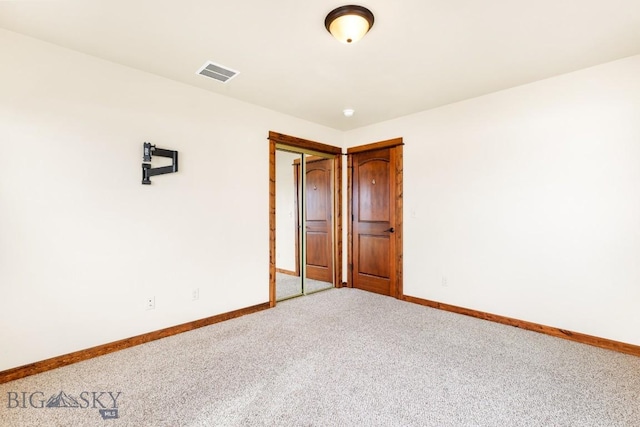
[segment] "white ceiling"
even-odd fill
[[[0,27],[34,37],[115,62],[341,130],[347,130],[640,53],[640,0],[368,0],[355,3],[369,8],[375,14],[375,24],[367,36],[356,45],[344,45],[332,38],[324,27],[324,17],[335,7],[351,3],[332,0],[115,0],[37,1],[0,1]],[[239,71],[240,75],[226,85],[194,74],[208,59]],[[357,112],[350,119],[341,115],[344,108],[353,108]]]

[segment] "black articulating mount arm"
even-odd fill
[[[150,143],[146,142],[143,145],[142,181],[142,184],[149,185],[151,184],[150,177],[158,175],[177,172],[178,170],[178,151],[176,151],[158,148]],[[152,168],[150,163],[151,161],[152,155],[170,158],[172,159],[172,165],[168,166]]]

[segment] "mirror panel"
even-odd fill
[[[276,300],[279,301],[332,288],[334,273],[333,256],[335,243],[333,233],[334,192],[333,183],[333,156],[329,155],[303,153],[294,148],[278,146],[276,152]]]
[[[308,294],[333,287],[333,279],[334,275],[333,266],[333,227],[332,223],[333,201],[333,172],[332,168],[333,162],[332,158],[306,154],[305,157],[304,202],[305,258],[306,262],[303,283],[304,294]]]
[[[295,163],[301,163],[302,153],[294,153],[277,149],[276,154],[276,301],[303,295],[302,276],[299,262],[300,256],[300,248],[298,232],[300,222],[298,204],[299,198]]]

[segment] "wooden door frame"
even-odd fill
[[[395,239],[396,257],[395,262],[392,266],[392,270],[391,274],[395,274],[396,278],[396,286],[390,290],[390,296],[400,299],[403,299],[403,144],[403,138],[397,138],[350,148],[347,151],[348,174],[347,179],[347,198],[348,196],[347,209],[348,226],[347,235],[348,256],[347,283],[347,287],[353,287],[353,178],[353,154],[387,148],[390,149],[390,160],[394,169],[396,184],[389,197],[395,198],[395,232],[392,237]]]
[[[342,287],[342,166],[342,148],[299,138],[275,132],[269,130],[269,256],[269,307],[275,307],[276,303],[276,160],[276,145],[281,144],[289,147],[326,154],[333,155],[333,204],[332,235],[334,240],[333,251],[334,262],[333,281],[335,287]]]

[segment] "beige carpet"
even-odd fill
[[[334,289],[302,298],[288,300],[271,309],[6,384],[0,385],[0,426],[486,426],[640,426],[640,358],[625,355],[485,321],[431,309],[353,289]],[[50,400],[56,407],[33,408],[29,402],[30,395],[36,407]]]

